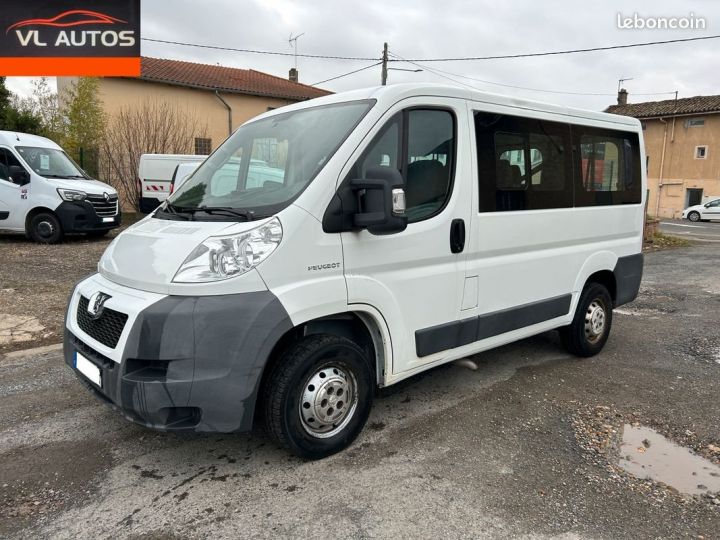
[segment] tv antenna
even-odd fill
[[[622,77],[618,79],[618,92],[620,91],[622,87],[624,82],[634,80],[634,78],[622,78]]]
[[[298,49],[297,42],[300,37],[304,35],[304,32],[294,36],[291,32],[288,42],[292,48],[293,46],[294,48],[294,68],[297,69],[297,59]]]

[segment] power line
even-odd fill
[[[166,40],[150,38],[141,38],[141,40],[151,42],[184,46],[208,49],[257,54],[273,55],[278,56],[295,56],[295,53],[290,52],[268,51],[252,49],[247,49],[208,45]],[[363,57],[341,56],[326,55],[304,54],[298,53],[296,57],[323,59],[361,61],[379,61],[379,58],[371,57]]]
[[[477,82],[509,88],[538,92],[554,94],[589,96],[617,96],[613,93],[600,93],[582,92],[564,91],[526,87],[522,86],[503,83],[476,78],[460,74],[451,72],[437,68],[430,68],[419,63],[406,60],[392,52],[391,55],[403,62],[407,62],[420,68],[425,69],[439,76],[443,74],[468,80]],[[667,91],[665,92],[637,93],[633,92],[633,95],[640,96],[663,95],[668,94],[675,94],[675,91]]]
[[[533,57],[570,54],[601,51],[658,45],[714,39],[720,38],[720,35],[713,35],[709,36],[705,36],[639,43],[588,48],[534,53],[514,54],[490,56],[443,58],[408,59],[407,61],[422,62],[437,62],[460,61],[485,60],[507,59]]]
[[[355,70],[321,81],[310,84],[314,86],[335,80],[341,78],[375,67],[381,64],[381,61],[376,63],[372,64],[359,69]]]

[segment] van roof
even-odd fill
[[[20,146],[31,146],[45,148],[52,148],[62,150],[61,147],[51,140],[45,137],[20,132],[8,131],[0,131],[0,144],[11,147]]]
[[[555,104],[477,90],[473,89],[441,84],[423,83],[403,83],[393,85],[372,87],[344,92],[322,97],[283,107],[264,114],[255,118],[260,118],[304,108],[347,101],[367,99],[376,99],[379,104],[388,106],[401,100],[413,97],[427,96],[452,97],[476,102],[562,115],[582,119],[619,124],[630,127],[639,128],[641,123],[634,118],[595,111],[581,109]]]

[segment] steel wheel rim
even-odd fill
[[[595,299],[590,304],[587,309],[585,314],[584,333],[587,340],[591,343],[595,343],[601,338],[604,333],[607,322],[607,316],[604,304],[599,299]]]
[[[52,223],[44,220],[38,223],[36,227],[36,230],[39,236],[45,239],[52,237],[54,233],[54,227]]]
[[[318,438],[329,438],[342,431],[353,417],[357,407],[358,395],[356,378],[351,371],[335,363],[329,363],[315,370],[306,380],[299,402],[299,413],[302,426],[309,435]]]

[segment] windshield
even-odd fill
[[[168,200],[169,205],[177,209],[220,208],[240,209],[257,217],[272,215],[289,205],[315,177],[375,102],[365,100],[321,106],[276,115],[242,126],[218,148]]]
[[[58,149],[37,147],[17,146],[16,149],[19,154],[32,169],[36,173],[41,176],[51,178],[71,178],[89,179],[89,176],[63,151]]]

